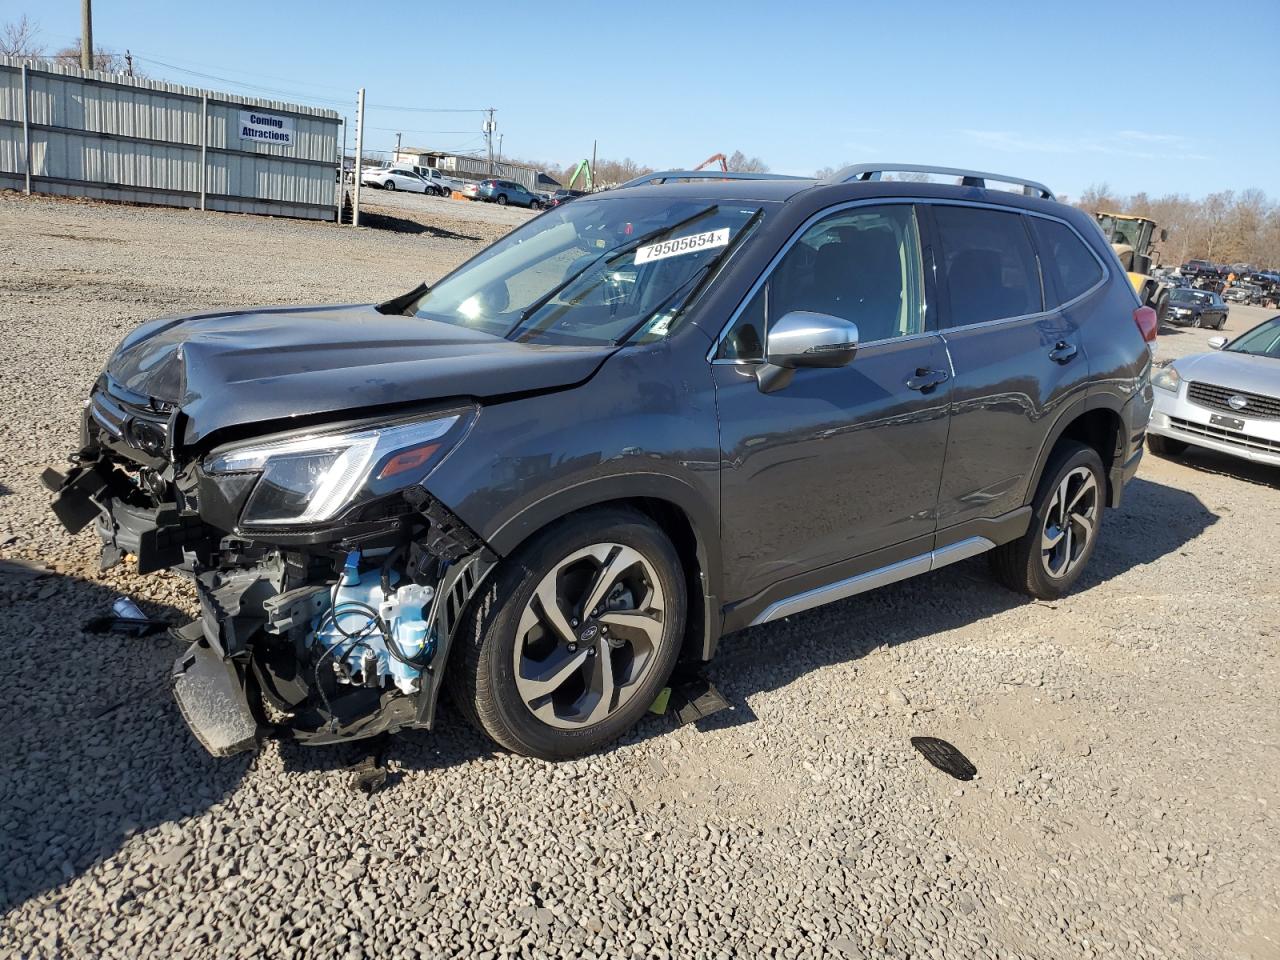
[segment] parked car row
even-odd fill
[[[437,196],[448,196],[454,190],[454,183],[434,168],[399,166],[365,169],[361,175],[362,184],[392,191],[399,190]]]

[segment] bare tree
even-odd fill
[[[39,26],[24,14],[16,21],[5,24],[0,30],[0,55],[21,58],[37,58],[43,55],[43,46],[38,42]]]
[[[134,69],[130,70],[125,57],[109,51],[101,46],[95,46],[95,52],[93,58],[93,70],[110,73],[123,73],[130,72],[134,76],[142,76],[141,71]],[[81,42],[78,38],[73,45],[59,49],[52,57],[69,65],[79,66],[81,59]]]
[[[739,150],[735,150],[727,159],[727,170],[735,172],[760,173],[769,173],[769,166],[758,156],[748,157]]]

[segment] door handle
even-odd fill
[[[914,376],[907,379],[906,386],[910,389],[927,393],[948,379],[949,375],[944,371],[925,368],[917,368]]]
[[[1054,361],[1060,364],[1066,364],[1076,356],[1078,352],[1078,348],[1073,344],[1059,340],[1049,354],[1049,358]]]

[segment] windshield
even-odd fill
[[[570,203],[543,214],[489,248],[408,306],[405,313],[474,329],[521,342],[578,345],[596,345],[657,339],[671,331],[702,282],[762,214],[760,204],[624,197]]]
[[[1170,302],[1189,303],[1206,303],[1211,302],[1211,297],[1208,293],[1201,291],[1182,288],[1177,288],[1170,292]]]
[[[1110,215],[1099,215],[1098,220],[1099,224],[1110,243],[1127,245],[1140,250],[1144,245],[1143,236],[1144,221],[1123,219]]]
[[[1280,359],[1280,316],[1276,316],[1242,335],[1223,349],[1227,351]]]

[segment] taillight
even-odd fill
[[[1134,310],[1133,318],[1145,342],[1154,343],[1158,336],[1158,317],[1156,311],[1150,306],[1140,306]]]

